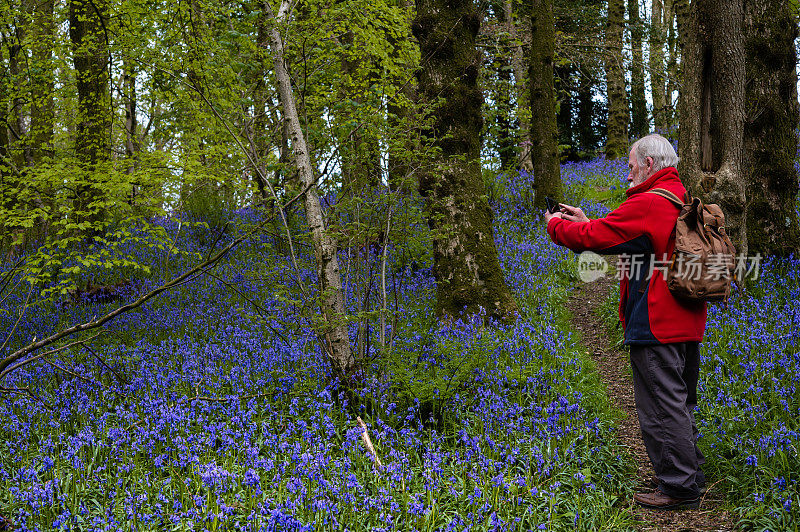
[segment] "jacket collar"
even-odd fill
[[[679,181],[677,169],[673,167],[667,167],[657,172],[651,176],[644,182],[626,190],[627,197],[650,190],[670,181]]]

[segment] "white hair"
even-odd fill
[[[647,167],[647,157],[653,158],[652,172],[656,172],[668,167],[676,167],[679,161],[679,159],[673,147],[669,141],[661,135],[655,134],[650,134],[638,140],[632,145],[631,150],[634,151],[637,162],[640,166]]]

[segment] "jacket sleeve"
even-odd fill
[[[641,197],[644,193],[630,198],[604,218],[597,219],[586,222],[574,222],[552,217],[547,226],[547,231],[554,243],[568,248],[577,253],[587,250],[602,254],[616,254],[623,253],[630,254],[653,253],[653,246],[645,230],[646,219],[653,199]]]

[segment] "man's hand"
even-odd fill
[[[561,209],[561,218],[568,221],[584,223],[590,221],[589,219],[580,208],[560,203],[559,205]]]
[[[546,208],[544,212],[545,224],[549,223],[550,219],[554,218],[560,218],[564,217],[562,212],[551,213]]]

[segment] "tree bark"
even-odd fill
[[[13,163],[10,156],[9,143],[9,135],[5,120],[8,115],[10,90],[8,85],[9,79],[0,78],[0,118],[4,119],[0,123],[0,211],[13,210],[16,198],[12,191],[16,186],[18,181],[12,170]],[[13,240],[14,227],[6,224],[0,218],[0,251],[5,255],[6,248]],[[7,69],[5,47],[0,46],[0,68]],[[5,41],[5,35],[2,36]]]
[[[524,42],[530,38],[530,32],[529,17],[523,13],[517,15],[518,23],[514,19],[514,0],[503,0],[503,7],[507,31],[509,35],[512,47],[511,60],[515,83],[519,126],[519,161],[520,169],[529,174],[533,174],[533,166],[531,154],[531,140],[530,131],[531,119],[528,115],[530,107],[530,92],[527,84],[528,74],[528,67],[524,51]]]
[[[32,40],[32,63],[36,67],[30,70],[31,91],[30,132],[30,143],[31,163],[34,167],[45,158],[53,157],[53,141],[55,121],[54,89],[55,69],[52,59],[54,45],[56,37],[54,14],[55,0],[43,0],[35,2],[33,7]]]
[[[13,40],[9,42],[8,49],[9,55],[7,75],[11,78],[11,107],[6,118],[6,123],[12,134],[9,145],[10,155],[16,166],[20,168],[30,164],[30,154],[29,147],[26,142],[27,132],[25,85],[25,71],[28,60],[27,51],[23,45],[26,39],[27,27],[22,23],[18,23],[14,28]]]
[[[559,151],[559,160],[565,158],[570,159],[575,153],[575,130],[574,126],[575,102],[572,83],[575,72],[575,65],[571,63],[563,65],[554,66],[554,90],[556,95],[557,103],[556,126],[558,134],[558,144],[566,147],[563,151]]]
[[[261,7],[256,24],[256,56],[261,68],[256,70],[254,82],[253,95],[254,106],[253,117],[253,127],[251,143],[251,148],[255,154],[254,160],[259,167],[253,171],[252,178],[258,192],[257,203],[266,206],[274,201],[264,180],[268,179],[264,162],[268,153],[270,137],[269,130],[269,117],[267,111],[267,105],[270,99],[270,89],[264,79],[264,73],[268,71],[268,67],[270,56],[269,44],[270,36],[270,22],[265,8]],[[273,180],[276,186],[281,170],[277,170]],[[262,0],[262,4],[270,0]]]
[[[679,89],[678,38],[675,23],[676,14],[673,0],[665,0],[664,7],[664,17],[663,17],[666,36],[667,59],[665,73],[665,85],[666,83],[664,121],[666,125],[666,130],[668,131],[677,126],[676,101],[674,95]]]
[[[138,140],[137,100],[136,91],[136,74],[135,69],[131,63],[126,60],[123,67],[123,89],[125,93],[125,148],[128,161],[127,173],[133,174],[136,169],[136,159],[139,151]],[[135,187],[132,191],[132,200],[135,198],[136,192]]]
[[[433,112],[433,125],[428,134],[441,152],[436,167],[422,173],[419,180],[420,193],[426,198],[429,225],[435,234],[433,244],[434,274],[437,285],[437,311],[439,315],[454,316],[479,313],[481,307],[489,317],[509,318],[516,314],[517,307],[505,283],[494,241],[491,210],[488,203],[480,166],[480,145],[482,92],[477,84],[481,59],[475,43],[482,17],[473,0],[418,0],[416,17],[411,28],[420,45],[423,64],[417,75],[420,94],[427,102],[443,101]]]
[[[679,16],[683,63],[683,88],[680,99],[680,125],[678,143],[680,154],[679,172],[684,183],[696,194],[705,192],[705,201],[719,204],[725,213],[728,232],[739,253],[747,253],[745,182],[742,165],[745,100],[745,62],[743,26],[744,14],[743,0],[695,0],[689,4],[687,0],[678,0],[675,4]]]
[[[593,97],[593,92],[594,80],[587,74],[583,68],[579,68],[579,80],[576,129],[578,138],[579,151],[584,154],[594,154],[599,140],[595,125],[596,110],[597,105]]]
[[[397,94],[389,100],[387,121],[393,138],[388,140],[387,159],[387,175],[388,185],[391,190],[400,192],[404,195],[411,190],[411,177],[415,159],[414,155],[419,145],[417,134],[417,130],[412,128],[411,124],[414,113],[413,104],[416,100],[416,89],[412,80],[404,77],[392,81],[398,88]],[[405,38],[412,41],[411,28],[414,6],[413,0],[399,0],[399,6],[406,12],[405,23]],[[399,48],[399,43],[390,38],[393,49]],[[412,65],[404,65],[410,73]]]
[[[288,125],[293,150],[300,179],[304,192],[304,207],[314,250],[318,276],[320,301],[325,322],[324,336],[327,353],[331,359],[334,371],[341,376],[349,377],[357,367],[352,353],[346,321],[346,313],[335,239],[327,232],[319,197],[316,190],[316,180],[312,163],[298,115],[290,77],[284,63],[284,50],[283,41],[278,26],[284,22],[290,7],[290,0],[283,0],[276,17],[269,2],[264,2],[265,8],[274,22],[270,30],[270,43],[284,118]]]
[[[348,106],[340,106],[340,115],[337,117],[342,124],[349,124],[340,131],[338,145],[343,189],[348,197],[356,196],[366,187],[375,187],[380,183],[381,171],[379,141],[369,124],[362,124],[368,114],[363,109],[370,104],[367,100],[370,87],[375,80],[374,72],[364,70],[371,70],[369,65],[371,58],[364,57],[360,47],[354,41],[354,31],[346,31],[341,39],[341,71],[339,91],[340,101],[347,101],[352,104]],[[352,127],[353,123],[361,123],[361,127]]]
[[[505,19],[508,15],[505,9],[505,5],[493,6],[498,20],[498,32],[492,36],[496,45],[493,66],[495,70],[496,82],[496,89],[494,97],[496,104],[497,137],[496,146],[501,165],[501,172],[507,173],[513,170],[517,165],[516,144],[512,130],[513,111],[511,103],[512,95],[512,57],[514,44],[508,30],[513,23]]]
[[[558,132],[555,107],[554,74],[555,26],[552,0],[533,0],[531,4],[531,38],[529,72],[532,124],[531,122],[532,155],[535,192],[534,208],[544,209],[546,196],[562,201],[563,197],[558,149]]]
[[[91,233],[99,231],[97,223],[103,220],[106,214],[103,208],[97,206],[101,186],[95,171],[99,165],[110,159],[110,141],[111,109],[109,89],[108,46],[106,29],[107,3],[103,0],[71,0],[69,6],[69,30],[72,47],[78,97],[77,128],[75,139],[75,152],[84,169],[83,183],[76,189],[76,216],[82,221],[89,221],[93,227],[87,232]]]
[[[623,23],[625,7],[624,0],[608,0],[608,14],[605,38],[606,54],[605,58],[608,108],[607,133],[605,152],[607,158],[616,159],[627,155],[629,141],[627,128],[629,121],[625,79],[623,64]]]
[[[109,89],[107,36],[105,30],[105,20],[107,16],[107,5],[104,1],[70,0],[70,34],[78,95],[78,125],[76,139],[76,152],[82,161],[92,167],[100,162],[108,160],[110,153],[110,125],[111,121]]]
[[[654,122],[655,130],[659,132],[665,132],[668,126],[666,116],[667,108],[665,88],[664,57],[665,34],[663,20],[663,0],[652,0],[651,15],[651,23],[649,49],[649,61]]]
[[[631,132],[633,137],[640,138],[649,132],[649,124],[645,88],[645,79],[642,47],[643,35],[643,27],[639,11],[639,0],[627,0],[632,51],[631,78],[631,107],[632,125]]]
[[[746,49],[746,111],[744,134],[745,170],[747,177],[747,236],[749,253],[786,255],[800,251],[800,228],[796,209],[798,190],[798,176],[794,164],[797,151],[796,129],[800,116],[796,91],[797,83],[797,52],[794,44],[798,34],[797,20],[788,3],[782,0],[749,0],[745,3]]]

